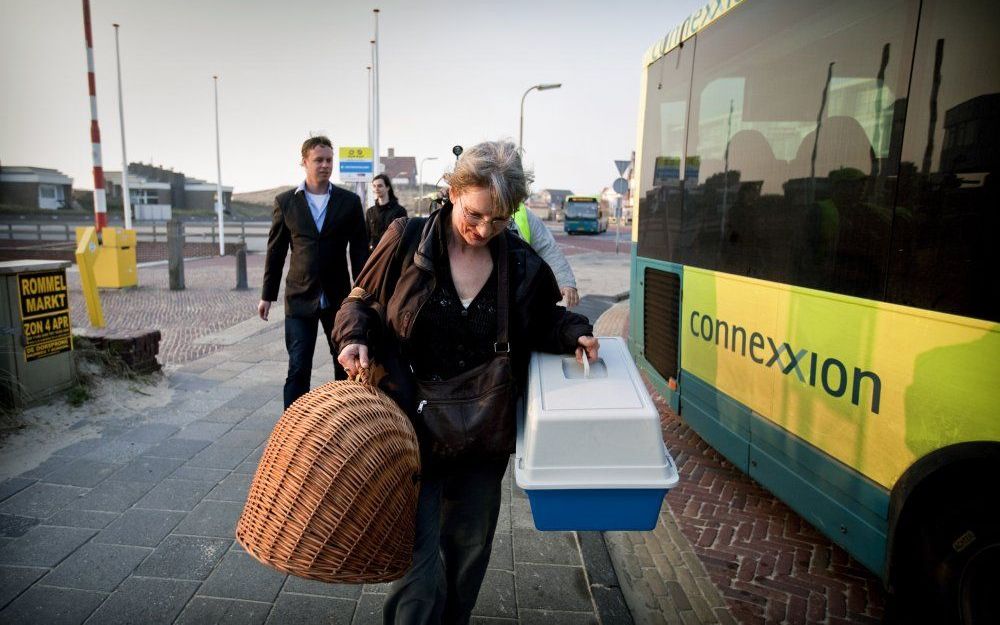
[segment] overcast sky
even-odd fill
[[[374,26],[372,8],[380,8],[381,148],[394,147],[397,155],[439,158],[424,165],[424,179],[432,184],[452,161],[451,146],[505,137],[517,140],[520,98],[526,88],[539,83],[562,82],[562,89],[531,93],[525,102],[524,159],[536,172],[535,188],[567,188],[579,193],[595,193],[618,177],[613,160],[628,158],[634,148],[642,56],[648,47],[703,4],[705,0],[640,0],[633,2],[515,0],[497,1],[387,0],[372,3],[337,0],[91,0],[98,106],[105,170],[122,169],[113,22],[120,24],[128,160],[150,162],[214,182],[216,175],[212,74],[219,74],[222,179],[238,193],[297,183],[302,177],[297,149],[310,133],[326,133],[338,147],[367,144],[367,69]],[[74,178],[74,188],[92,188],[85,47],[81,0],[0,0],[0,164],[54,167]]]

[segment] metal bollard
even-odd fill
[[[168,268],[169,272],[169,286],[170,290],[185,290],[184,269],[184,238],[183,223],[179,220],[169,220],[167,225]]]
[[[245,245],[240,245],[236,252],[236,290],[244,290],[248,289],[247,270],[246,249]]]

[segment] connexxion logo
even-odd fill
[[[693,336],[707,342],[712,342],[744,357],[748,356],[754,362],[769,368],[776,364],[784,375],[794,374],[801,383],[816,387],[818,382],[825,392],[835,398],[842,398],[850,387],[852,404],[860,405],[865,380],[869,380],[871,391],[869,398],[872,413],[878,414],[880,405],[881,381],[876,373],[855,367],[850,377],[844,362],[832,357],[824,358],[815,352],[804,349],[794,350],[788,342],[777,343],[774,339],[755,331],[749,334],[745,328],[696,311],[692,311],[689,322],[689,330]]]

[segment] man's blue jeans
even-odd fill
[[[333,360],[336,379],[346,379],[346,373],[337,361],[337,353],[331,337],[336,308],[328,307],[311,316],[285,318],[285,339],[289,360],[288,370],[283,393],[285,409],[310,389],[313,356],[316,345],[318,326],[322,326]]]

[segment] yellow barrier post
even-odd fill
[[[100,248],[98,244],[96,230],[94,226],[83,227],[77,228],[77,246],[75,254],[81,278],[82,289],[86,303],[91,326],[97,328],[102,328],[105,324],[95,277],[94,269]]]
[[[101,232],[101,239],[97,249],[98,253],[94,265],[94,273],[96,285],[101,288],[125,288],[137,286],[136,234],[135,230],[116,227],[104,227]]]

